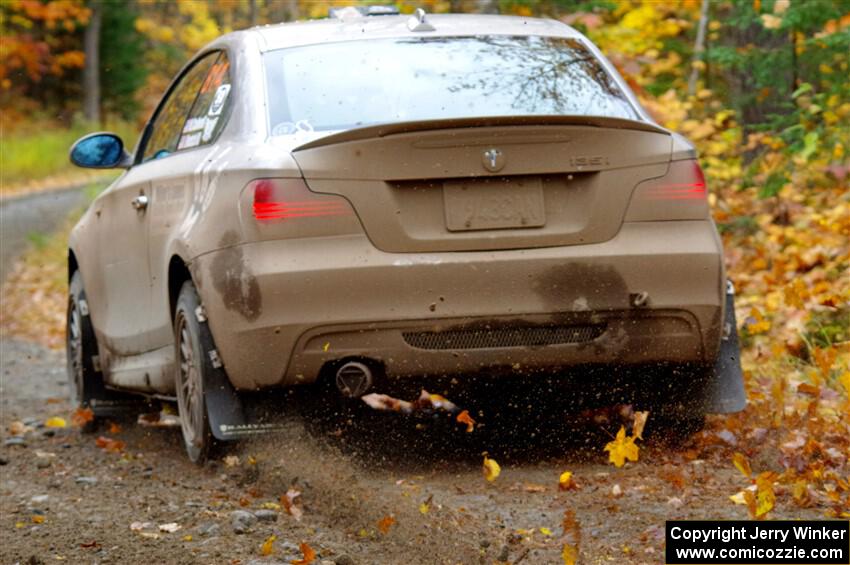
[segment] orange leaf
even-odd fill
[[[466,431],[469,433],[473,432],[475,424],[475,420],[470,416],[468,410],[463,410],[456,418],[456,422],[468,425]]]
[[[292,560],[290,565],[308,565],[312,563],[316,558],[316,554],[314,550],[306,543],[300,543],[300,549],[303,555],[303,558],[299,560]]]
[[[101,448],[109,452],[118,453],[122,452],[125,447],[125,443],[122,441],[109,438],[103,436],[99,436],[96,440],[97,447]]]
[[[562,554],[564,565],[575,565],[578,559],[581,536],[580,527],[573,510],[565,510],[562,523],[564,544]]]
[[[78,427],[83,427],[86,423],[94,421],[94,414],[92,409],[85,407],[78,407],[74,412],[71,418],[72,424]]]
[[[303,514],[301,508],[297,506],[297,500],[301,495],[300,491],[293,489],[289,489],[284,495],[279,498],[281,505],[283,506],[287,513],[294,517],[299,522]]]
[[[380,520],[377,524],[379,529],[383,534],[387,534],[389,530],[396,520],[393,516],[386,516]]]
[[[121,433],[122,430],[120,425],[116,423],[112,422],[111,424],[110,422],[109,433],[112,434],[116,434]]]

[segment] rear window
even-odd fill
[[[638,119],[638,115],[623,93],[595,56],[579,41],[573,39],[529,36],[477,36],[469,37],[397,38],[315,45],[277,50],[265,54],[270,120],[273,135],[286,135],[302,130],[342,130],[381,123],[448,118],[526,115],[569,115],[598,116]]]

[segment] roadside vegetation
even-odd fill
[[[78,121],[67,127],[45,119],[34,119],[4,130],[0,144],[0,197],[36,190],[57,188],[115,176],[115,171],[97,171],[80,169],[71,163],[68,156],[71,145],[79,138],[89,133],[100,130],[112,131],[119,134],[131,150],[138,135],[138,129],[134,124],[117,120],[111,120],[101,125]]]

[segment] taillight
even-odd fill
[[[253,193],[253,217],[260,222],[272,222],[296,218],[304,218],[352,215],[353,211],[347,201],[340,196],[318,194],[311,192],[302,179],[259,179],[252,182],[247,189]]]
[[[676,168],[675,174],[685,177],[686,182],[666,182],[656,185],[651,185],[645,188],[642,194],[645,198],[652,200],[700,200],[706,198],[706,187],[704,175],[697,161],[684,161],[671,164],[671,170],[661,181],[671,180],[672,168]]]
[[[674,220],[685,219],[704,219],[708,217],[707,189],[704,175],[697,160],[672,161],[665,176],[642,182],[635,188],[625,220],[632,221]]]

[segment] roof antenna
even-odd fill
[[[426,14],[425,10],[421,8],[417,8],[412,16],[408,19],[407,26],[409,30],[414,32],[435,31],[435,27],[431,23],[426,21]]]

